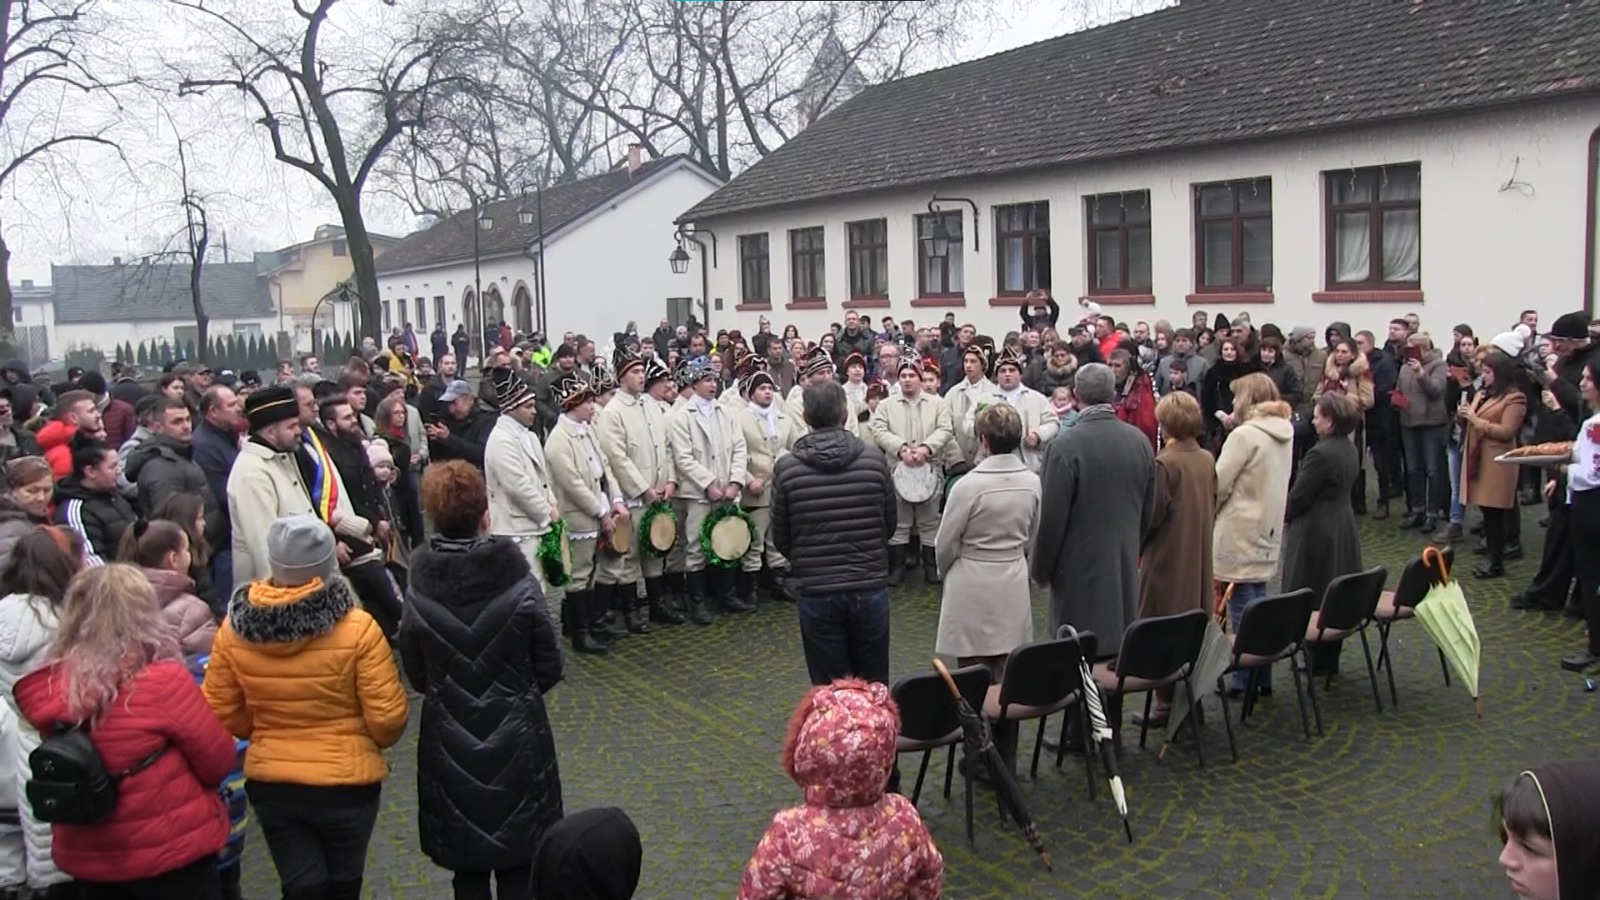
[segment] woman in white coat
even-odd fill
[[[938,653],[955,657],[959,665],[985,664],[998,684],[1009,651],[1032,640],[1033,615],[1026,554],[1038,524],[1041,494],[1040,480],[1015,453],[1023,438],[1022,422],[1016,410],[1004,403],[986,407],[975,419],[975,435],[981,461],[950,488],[936,540],[937,567],[943,579],[943,595],[935,649]]]
[[[51,826],[33,818],[22,788],[29,775],[28,757],[40,742],[39,734],[19,716],[13,688],[22,677],[46,664],[57,632],[57,609],[72,578],[83,567],[83,547],[74,532],[54,526],[42,526],[20,538],[0,571],[0,685],[4,688],[6,714],[0,734],[0,803],[20,814],[22,833],[21,855],[11,835],[0,841],[0,887],[26,883],[36,897],[76,896],[69,877],[55,866],[51,853]]]

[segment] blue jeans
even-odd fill
[[[1251,601],[1266,596],[1266,583],[1262,582],[1249,583],[1239,582],[1233,584],[1233,593],[1228,602],[1229,621],[1232,632],[1236,634],[1239,622],[1244,609]],[[1244,690],[1247,686],[1249,670],[1231,674],[1231,686],[1239,690]],[[1271,688],[1271,668],[1267,667],[1259,670],[1260,687],[1264,690]]]
[[[1408,500],[1409,512],[1442,515],[1449,509],[1450,493],[1446,484],[1446,445],[1450,429],[1448,425],[1401,427],[1402,442],[1404,448],[1406,473],[1409,483]]]
[[[1456,524],[1463,524],[1465,519],[1465,507],[1460,501],[1460,495],[1462,464],[1462,448],[1459,442],[1453,439],[1447,442],[1447,450],[1448,468],[1450,479],[1450,510],[1449,521]]]
[[[890,608],[887,588],[803,597],[796,604],[809,677],[814,685],[826,685],[839,678],[853,676],[872,682],[889,683]]]

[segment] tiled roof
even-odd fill
[[[57,324],[76,324],[143,321],[194,320],[189,283],[190,267],[182,262],[101,266],[52,266],[55,318]],[[275,307],[266,292],[265,281],[258,280],[256,262],[218,263],[204,265],[200,283],[207,316],[214,318],[266,317],[275,314]]]
[[[543,191],[542,208],[544,231],[548,236],[635,185],[688,160],[681,154],[643,162],[631,177],[625,167],[619,167],[595,176],[547,188]],[[474,211],[469,209],[457,213],[424,230],[411,234],[377,258],[376,265],[378,273],[401,271],[472,259],[476,217]],[[522,226],[517,213],[523,200],[519,197],[491,202],[485,209],[493,224],[491,229],[479,232],[479,255],[485,258],[521,252],[539,237],[538,223]]]
[[[982,176],[1142,153],[1319,131],[1600,91],[1600,0],[1184,0],[1175,7],[870,88],[828,114],[684,214],[681,221],[964,177]]]

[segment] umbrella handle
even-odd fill
[[[941,677],[949,689],[952,695],[958,699],[962,697],[959,689],[948,669],[942,661],[936,658],[933,661],[933,666],[936,671]]]
[[[1439,576],[1439,584],[1443,586],[1449,584],[1449,576],[1448,565],[1439,549],[1433,546],[1428,546],[1421,552],[1421,558],[1425,567],[1435,566]]]

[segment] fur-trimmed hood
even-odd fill
[[[445,607],[465,607],[498,597],[515,588],[530,572],[526,557],[515,543],[505,538],[487,538],[469,541],[459,541],[434,538],[429,543],[426,551],[413,554],[409,568],[408,589]]]
[[[290,588],[276,587],[265,581],[254,582],[240,587],[234,593],[229,604],[228,622],[239,637],[265,653],[279,648],[285,654],[296,652],[304,642],[330,633],[336,624],[357,607],[353,591],[342,577],[334,576],[325,582],[319,579],[306,585]]]
[[[1369,376],[1370,366],[1364,355],[1358,352],[1354,356],[1349,368],[1349,377],[1356,378]],[[1333,355],[1329,353],[1324,368],[1324,377],[1328,380],[1340,380],[1341,376]]]

